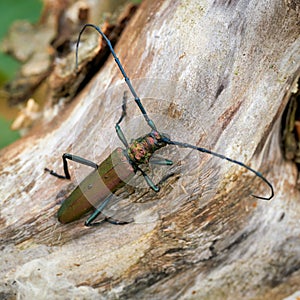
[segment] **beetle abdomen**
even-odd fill
[[[61,206],[58,212],[58,220],[62,223],[68,223],[78,219],[94,208],[99,206],[101,202],[105,200],[109,195],[125,185],[134,175],[135,173],[133,168],[126,157],[122,148],[117,148],[100,164],[98,169],[89,174],[64,201]]]

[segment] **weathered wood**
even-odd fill
[[[17,294],[25,299],[67,299],[72,297],[80,299],[118,298],[141,299],[281,299],[299,290],[300,270],[300,220],[299,192],[295,187],[297,175],[295,166],[283,160],[280,148],[280,122],[281,115],[299,75],[300,65],[300,29],[296,10],[283,1],[252,0],[228,1],[150,1],[144,1],[128,25],[115,50],[141,96],[156,100],[144,100],[145,105],[164,132],[169,133],[173,139],[198,144],[250,164],[264,174],[274,185],[276,195],[271,202],[258,201],[249,196],[252,192],[265,194],[269,192],[262,182],[240,168],[216,158],[191,154],[183,162],[183,175],[169,178],[159,193],[146,192],[140,205],[153,204],[140,217],[139,222],[123,226],[108,224],[95,228],[85,228],[82,220],[66,225],[59,224],[54,216],[65,193],[72,188],[67,182],[54,178],[43,172],[45,167],[62,170],[61,154],[67,151],[99,162],[105,158],[117,144],[114,126],[120,115],[123,92],[126,87],[112,57],[79,96],[50,123],[46,123],[31,134],[1,152],[2,167],[0,171],[1,189],[1,288],[5,297]],[[123,125],[127,137],[135,138],[148,129],[138,111],[131,105]],[[74,183],[91,170],[74,168],[72,172]]]

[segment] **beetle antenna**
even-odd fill
[[[130,80],[125,71],[119,59],[116,54],[110,41],[107,37],[101,30],[99,27],[93,24],[85,24],[81,30],[78,37],[76,45],[76,72],[78,68],[78,50],[81,36],[84,31],[87,27],[91,27],[95,29],[102,37],[106,42],[110,50],[110,51],[114,58],[116,63],[118,66],[124,78],[126,83],[130,90],[133,96],[135,101],[143,115],[145,119],[145,120],[152,130],[156,130],[156,127],[154,123],[148,116],[146,111],[141,102],[141,101],[132,85]]]
[[[271,191],[271,195],[269,197],[265,197],[254,195],[252,193],[252,196],[258,199],[267,200],[269,200],[273,198],[274,194],[274,190],[272,184],[259,172],[255,170],[241,162],[230,158],[218,153],[209,150],[204,148],[195,146],[190,144],[171,140],[167,137],[163,137],[161,140],[167,144],[174,145],[181,147],[194,149],[199,151],[205,153],[215,156],[221,159],[224,159],[230,162],[241,166],[252,172],[257,176],[263,180],[269,187]]]

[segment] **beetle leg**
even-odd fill
[[[126,150],[129,146],[125,136],[124,135],[124,134],[121,128],[117,123],[115,126],[115,127],[117,134],[119,138],[126,148]]]
[[[123,119],[126,115],[126,108],[127,98],[127,94],[128,93],[124,92],[123,99],[122,109],[122,113],[120,118],[116,124],[115,127],[116,132],[119,138],[126,148],[130,147],[129,146],[126,138],[119,124],[121,123]]]
[[[95,210],[89,217],[85,222],[84,226],[93,226],[101,224],[103,221],[107,219],[106,215],[105,218],[105,219],[99,222],[94,222],[95,219],[101,214],[103,210],[111,199],[113,195],[114,194],[110,194]]]
[[[117,125],[119,125],[122,121],[126,115],[127,114],[126,109],[127,111],[127,99],[128,99],[127,95],[127,91],[124,91],[123,97],[122,108],[122,113],[120,118],[116,124]]]
[[[111,217],[106,217],[105,220],[106,221],[112,224],[117,225],[123,225],[131,223],[135,220],[133,219],[132,219],[129,221],[122,221],[115,219]]]
[[[155,185],[154,183],[149,177],[140,167],[136,165],[137,166],[135,166],[137,170],[139,170],[142,174],[145,180],[151,189],[152,189],[156,192],[158,192],[160,190],[159,186]]]
[[[60,175],[55,172],[54,171],[47,168],[43,169],[48,172],[52,175],[61,179],[69,179],[71,178],[68,167],[68,164],[67,160],[70,160],[78,163],[98,169],[98,165],[95,163],[84,158],[74,155],[68,153],[64,153],[62,157],[63,161],[63,166],[65,175]]]
[[[168,159],[160,158],[151,158],[149,162],[151,164],[162,165],[166,165],[168,166],[173,165],[173,161]]]

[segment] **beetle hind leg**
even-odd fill
[[[133,222],[134,220],[132,219],[128,221],[123,221],[115,219],[111,217],[107,217],[106,215],[105,221],[106,221],[112,224],[117,225],[125,225]]]
[[[106,218],[103,219],[99,221],[95,222],[94,223],[92,219],[91,221],[89,217],[85,222],[84,225],[88,227],[96,226],[100,225],[106,221]]]
[[[95,226],[97,226],[101,224],[105,221],[115,225],[124,225],[133,222],[133,220],[127,221],[123,221],[112,218],[107,216],[102,212],[103,210],[111,199],[113,195],[114,194],[111,194],[101,203],[89,217],[85,222],[84,225],[88,227]],[[95,221],[96,219],[101,213],[104,217],[105,218],[99,221]]]
[[[109,217],[105,215],[100,211],[97,210],[86,220],[84,225],[88,227],[101,225],[102,223],[106,221],[112,224],[117,225],[125,225],[133,222],[134,220],[132,219],[128,221],[123,221],[116,219],[112,218],[114,217]],[[101,213],[104,217],[104,219],[94,222],[94,221]]]

